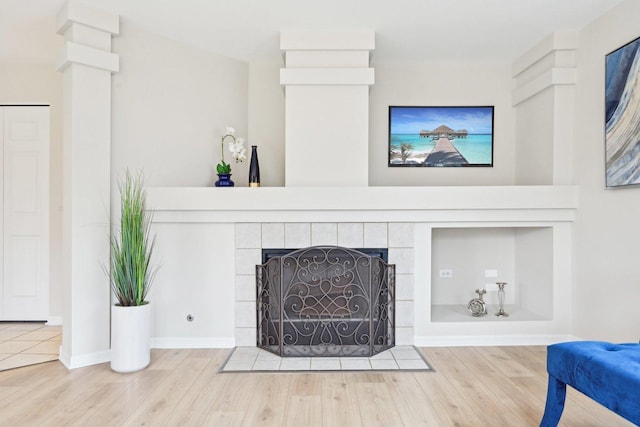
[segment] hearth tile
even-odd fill
[[[343,370],[371,370],[372,368],[371,364],[368,358],[340,358],[340,362]]]
[[[285,228],[284,223],[262,223],[262,248],[285,248]]]
[[[364,247],[371,248],[388,248],[388,238],[387,223],[364,223]]]
[[[235,225],[235,248],[261,248],[261,224],[257,223],[239,223]]]
[[[389,248],[388,255],[389,259],[389,263],[396,264],[396,274],[414,274],[414,248]]]
[[[250,356],[257,357],[261,350],[258,348],[254,346],[238,346],[240,347],[236,347],[235,352],[234,350],[233,356]]]
[[[256,371],[260,370],[269,371],[275,371],[280,370],[281,361],[279,357],[275,360],[269,359],[257,359],[253,366],[252,370]]]
[[[255,274],[251,275],[235,275],[235,301],[250,301],[255,305],[256,297],[256,281]]]
[[[394,360],[393,354],[392,354],[390,350],[386,350],[369,358],[371,360]]]
[[[256,306],[255,302],[251,302],[237,301],[235,304],[235,321],[236,327],[256,327]]]
[[[414,326],[414,305],[413,301],[396,301],[396,326],[401,327],[406,326],[410,327]]]
[[[395,359],[398,360],[415,360],[419,359],[422,360],[420,356],[415,349],[405,350],[395,350],[395,352],[392,348],[392,353]]]
[[[280,370],[310,370],[311,358],[307,357],[297,358],[299,357],[292,357],[288,358],[282,358],[280,365]]]
[[[339,358],[311,358],[311,370],[341,370],[341,364]]]
[[[396,301],[413,301],[415,288],[414,275],[412,274],[396,274]],[[254,291],[255,294],[255,288]]]
[[[341,246],[351,248],[364,248],[364,228],[363,223],[338,223],[338,245]]]
[[[421,359],[419,360],[397,360],[398,365],[400,369],[429,369],[429,366]]]
[[[311,223],[285,223],[285,248],[303,248],[307,247],[311,245]]]
[[[373,369],[386,370],[395,370],[399,369],[399,367],[396,361],[394,360],[371,360],[370,362]]]
[[[272,353],[270,353],[264,350],[260,350],[257,357],[257,360],[276,360],[280,361],[281,357]]]
[[[257,264],[261,264],[261,259],[262,253],[261,249],[235,249],[235,270],[236,274],[242,274],[251,275],[255,274],[255,267]]]
[[[338,241],[338,231],[336,223],[311,223],[311,246],[336,246]]]
[[[388,241],[388,246],[396,248],[403,247],[414,247],[414,223],[389,223],[388,232],[389,232]]]
[[[250,371],[254,364],[254,360],[231,360],[224,366],[223,371]]]

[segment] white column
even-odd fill
[[[286,68],[280,70],[280,83],[285,86],[285,186],[368,186],[368,177],[369,86],[374,83],[374,70],[369,67],[369,53],[376,45],[373,31],[333,32],[308,32],[292,31],[281,33],[281,49],[285,52]]]
[[[65,36],[65,43],[58,57],[57,69],[64,74],[63,155],[63,270],[64,291],[63,334],[60,359],[69,369],[108,361],[110,357],[110,284],[102,266],[107,266],[109,260],[110,205],[111,75],[119,69],[119,57],[111,52],[111,37],[119,33],[119,17],[71,1],[58,13],[57,32]]]

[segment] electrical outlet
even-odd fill
[[[486,269],[485,272],[485,278],[493,278],[498,277],[498,271],[495,269]]]
[[[453,273],[451,269],[441,269],[439,272],[440,278],[451,278],[453,277]]]
[[[498,285],[495,283],[488,283],[486,284],[485,285],[485,290],[488,292],[494,291],[497,292],[498,290]]]

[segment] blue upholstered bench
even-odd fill
[[[550,345],[547,350],[548,389],[545,411],[540,426],[545,427],[557,426],[564,407],[566,384],[583,393],[636,425],[640,425],[640,344],[615,344],[593,341],[576,341]]]

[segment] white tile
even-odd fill
[[[429,366],[421,359],[419,360],[397,360],[398,365],[400,369],[429,369]]]
[[[311,358],[311,370],[341,370],[341,366],[339,358]]]
[[[261,224],[257,223],[237,223],[235,226],[235,246],[237,249],[244,248],[261,248]]]
[[[240,274],[255,275],[255,266],[261,263],[261,249],[235,249],[235,273]]]
[[[275,360],[280,361],[281,357],[277,355],[264,350],[260,350],[257,357],[258,360]]]
[[[257,334],[256,330],[254,325],[254,327],[236,327],[234,331],[235,340],[236,346],[245,346],[256,345],[257,339]]]
[[[233,356],[250,356],[255,358],[256,357],[260,354],[261,350],[257,347],[253,346],[237,346],[233,352]]]
[[[223,371],[247,371],[252,369],[255,360],[251,360],[247,359],[248,360],[241,360],[235,361],[231,360],[224,366]]]
[[[375,355],[368,359],[372,360],[370,361],[377,360],[394,360],[393,356],[389,349]]]
[[[403,350],[391,349],[391,351],[393,355],[396,360],[421,360],[420,356],[415,349],[411,348],[413,349],[407,350]]]
[[[388,237],[389,247],[414,247],[414,230],[415,228],[414,223],[389,223],[388,232]]]
[[[311,358],[307,357],[301,357],[303,358],[295,357],[284,357],[281,361],[280,366],[280,370],[310,370]]]
[[[412,345],[402,345],[398,344],[395,346],[390,350],[401,351],[408,350],[412,350],[416,348]]]
[[[339,223],[337,228],[338,238],[338,246],[341,246],[351,248],[364,248],[364,223]]]
[[[284,223],[262,223],[262,248],[285,248],[285,228]]]
[[[0,371],[3,370],[35,364],[53,361],[58,359],[58,355],[36,354],[16,354],[0,361]]]
[[[396,327],[395,334],[396,334],[395,341],[397,345],[412,345],[414,342],[414,327]]]
[[[236,327],[256,327],[257,317],[257,311],[255,302],[236,301],[235,304],[235,323]]]
[[[343,370],[372,370],[371,364],[367,358],[340,358],[340,362]]]
[[[276,371],[280,369],[281,360],[279,358],[275,359],[257,359],[254,364],[252,370],[256,371],[260,370],[265,371]]]
[[[414,274],[414,266],[415,262],[414,257],[414,248],[390,248],[388,252],[389,260],[389,264],[396,264],[396,274]]]
[[[337,223],[311,223],[311,246],[336,246],[338,241]]]
[[[387,223],[364,223],[364,247],[369,248],[388,248],[387,227]]]
[[[415,322],[414,315],[414,305],[413,301],[395,301],[396,313],[396,327],[413,327]]]
[[[235,301],[250,301],[255,303],[256,299],[256,280],[255,275],[235,275]]]
[[[295,249],[304,248],[311,246],[311,223],[285,223],[285,248]]]
[[[415,292],[414,275],[412,274],[396,274],[396,300],[413,301]]]
[[[381,360],[372,360],[370,361],[372,368],[372,369],[387,370],[395,370],[399,369],[399,367],[395,360],[389,360],[383,359]]]

